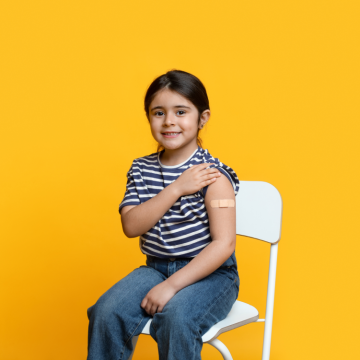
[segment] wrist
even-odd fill
[[[173,276],[176,274],[174,274],[167,279],[165,281],[168,287],[169,287],[176,293],[181,290],[181,286],[178,286],[181,284],[177,284],[176,277]]]
[[[176,200],[182,196],[183,195],[180,188],[179,187],[176,183],[176,181],[172,182],[174,183],[171,183],[168,187],[171,191],[174,196],[175,198],[176,196]]]

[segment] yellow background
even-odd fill
[[[174,68],[191,72],[202,80],[208,91],[212,116],[202,135],[205,148],[235,170],[241,180],[259,180],[271,183],[280,191],[284,202],[282,239],[279,248],[271,358],[278,360],[354,358],[358,357],[359,291],[359,144],[359,21],[360,9],[358,1],[125,1],[2,1],[0,7],[1,44],[0,49],[1,237],[0,360],[86,359],[87,350],[87,310],[109,287],[145,261],[136,239],[127,239],[121,229],[118,206],[124,194],[127,172],[133,159],[157,151],[143,109],[143,96],[154,78]],[[239,299],[253,304],[264,317],[269,245],[238,236],[237,253],[241,282]],[[261,359],[263,324],[252,324],[220,336],[236,359]],[[134,359],[157,359],[156,343],[149,337],[141,336]],[[217,351],[205,344],[203,359],[222,359]]]

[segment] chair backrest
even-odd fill
[[[279,242],[281,235],[282,211],[282,199],[278,190],[272,185],[266,182],[258,181],[240,181],[240,188],[236,198],[236,234],[242,235],[265,241],[272,244]]]
[[[266,308],[266,314],[265,319],[258,319],[257,322],[265,322],[262,360],[268,360],[270,357],[270,350],[273,316],[275,288],[276,272],[278,248],[278,243],[281,237],[282,215],[282,199],[278,190],[272,185],[266,182],[256,181],[240,181],[240,186],[239,191],[236,197],[236,234],[261,240],[271,244],[270,250],[270,254]]]

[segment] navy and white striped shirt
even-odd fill
[[[154,227],[140,237],[140,243],[141,251],[145,254],[161,258],[184,257],[188,258],[197,256],[212,240],[210,235],[209,222],[204,200],[208,185],[194,194],[181,196]],[[207,150],[199,147],[184,163],[173,166],[165,166],[160,161],[161,152],[154,153],[134,160],[130,169],[127,174],[127,183],[125,195],[119,207],[119,212],[124,206],[133,205],[138,205],[145,202],[156,195],[167,186],[177,179],[185,170],[194,165],[202,163],[215,163],[209,167],[215,167],[227,177],[233,186],[236,195],[239,189],[239,180],[234,170],[222,163],[218,159],[211,156]]]

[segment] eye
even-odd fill
[[[156,113],[155,111],[155,116],[159,116],[163,115],[163,112],[161,111],[157,111]]]
[[[184,115],[186,112],[187,111],[181,110],[178,111],[179,115]]]

